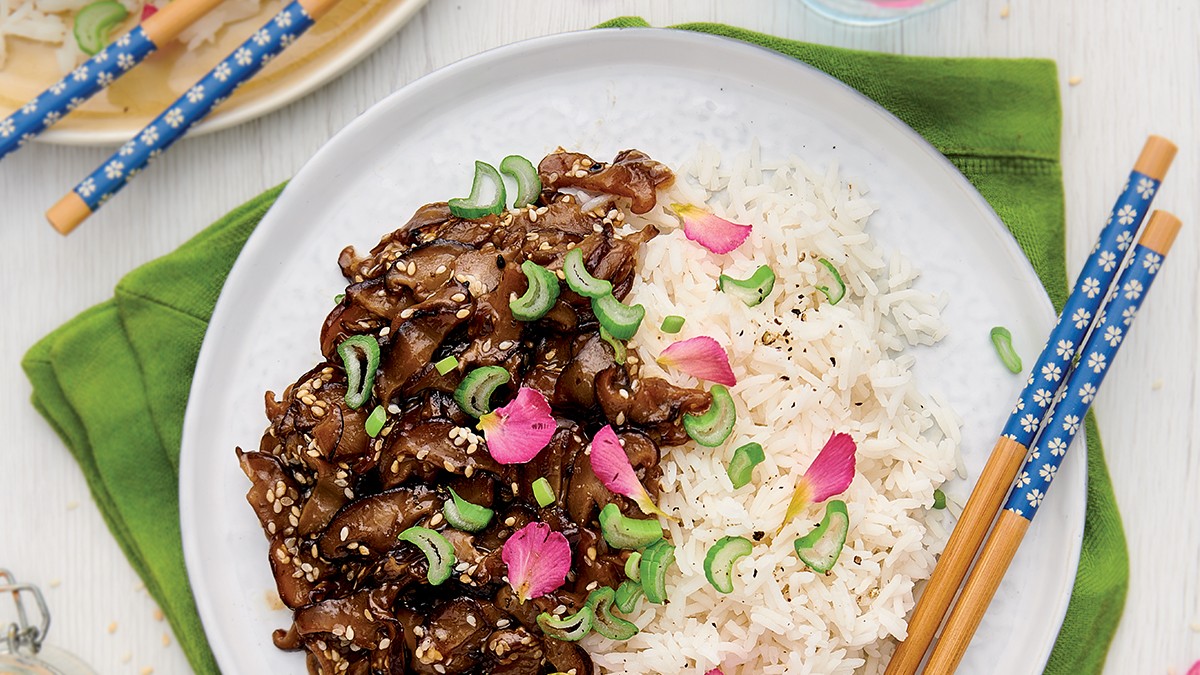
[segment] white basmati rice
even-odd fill
[[[644,372],[693,386],[691,378],[659,369],[652,359],[674,340],[711,335],[726,347],[739,384],[731,389],[738,404],[737,426],[725,448],[710,450],[691,444],[664,451],[661,506],[683,519],[668,526],[677,551],[677,569],[667,576],[670,602],[662,607],[643,602],[634,618],[642,632],[625,642],[613,642],[594,635],[585,643],[602,673],[698,673],[719,665],[726,674],[881,673],[897,639],[904,637],[915,585],[929,576],[951,526],[945,511],[930,511],[934,490],[957,472],[960,421],[944,400],[918,391],[911,370],[914,358],[901,352],[907,345],[936,343],[946,332],[939,315],[945,299],[911,286],[919,273],[899,252],[885,252],[865,230],[872,208],[861,185],[845,185],[834,165],[820,172],[796,160],[765,168],[756,148],[723,165],[715,149],[703,148],[679,170],[676,184],[650,215],[630,218],[632,228],[652,221],[663,233],[642,248],[641,277],[629,300],[646,305],[645,327],[633,341],[645,358]],[[820,520],[824,508],[813,506],[775,538],[795,481],[834,430],[848,432],[858,441],[857,474],[844,496],[852,523],[844,551],[830,575],[819,575],[807,569],[796,556],[791,542]],[[728,256],[716,256],[686,239],[677,221],[660,206],[671,202],[704,203],[717,214],[755,227],[748,241]],[[766,533],[751,555],[737,562],[734,593],[721,595],[706,582],[702,567],[706,551],[725,535]],[[765,302],[753,309],[716,290],[719,273],[743,278],[764,262],[777,271],[776,287]],[[751,440],[763,444],[767,455],[749,486],[733,491],[724,470],[734,448]],[[831,260],[847,282],[847,298],[833,306],[813,287],[833,283],[817,259]],[[679,336],[653,330],[671,313],[688,319]]]

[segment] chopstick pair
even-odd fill
[[[45,213],[48,220],[63,235],[69,234],[131,179],[255,74],[333,7],[339,0],[293,0],[130,140]],[[23,145],[179,34],[182,30],[216,6],[222,0],[174,0],[9,117],[0,121],[0,158]]]
[[[44,131],[85,101],[123,75],[151,54],[172,40],[188,26],[217,6],[223,0],[174,0],[106,47],[45,91],[0,122],[0,159],[23,146],[26,142]]]
[[[1082,270],[967,503],[910,620],[907,639],[898,646],[884,675],[911,675],[916,672],[994,520],[996,524],[925,670],[940,675],[955,671],[1030,522],[1041,503],[1103,380],[1180,227],[1179,219],[1163,211],[1155,212],[1138,244],[1133,242],[1177,150],[1165,138],[1150,136],[1127,183]]]

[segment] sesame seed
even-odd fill
[[[412,308],[403,309],[399,315],[401,319],[407,319],[411,317],[414,312]]]
[[[589,546],[586,552],[587,557],[591,560],[596,560],[597,556],[597,549],[593,546]]]
[[[417,270],[417,267],[415,261],[410,261],[406,268],[406,273],[411,276],[415,274]]]
[[[617,414],[615,422],[619,425],[624,425],[626,417],[624,412],[622,411]]]
[[[171,639],[168,633],[164,632],[162,635],[161,642],[164,647],[170,646],[171,642]]]
[[[474,615],[468,614],[466,617],[466,621],[470,626],[475,627],[477,626],[477,620]]]
[[[461,293],[456,293],[451,296],[451,300],[455,302],[462,302],[466,300],[466,295],[460,292]]]
[[[436,526],[440,524],[443,519],[443,514],[440,512],[436,512],[429,522],[430,526]]]
[[[496,622],[496,628],[502,629],[508,627],[511,623],[509,619],[501,619]]]
[[[598,581],[591,581],[585,588],[586,590],[591,591],[598,587]]]
[[[151,675],[154,671],[153,667],[146,666],[148,667],[144,667],[139,671],[141,675]]]
[[[344,526],[340,531],[339,535],[340,541],[346,541],[349,534],[349,530],[348,526]]]
[[[390,332],[390,326],[386,326],[380,330],[379,335],[380,337],[384,337],[388,335]]]
[[[379,641],[378,646],[379,649],[386,649],[390,646],[391,642],[390,638],[385,637]]]
[[[537,221],[538,215],[537,211],[531,211],[533,210],[529,211],[529,219],[531,223],[533,223]]]
[[[504,522],[505,526],[511,527],[515,525],[516,521],[515,517],[511,516],[506,518]]]
[[[628,399],[630,398],[630,394],[628,390],[621,388],[618,393],[620,397],[624,399]]]
[[[1068,80],[1068,84],[1071,86],[1075,86],[1079,85],[1082,81],[1082,77],[1077,75],[1075,76],[1071,76]]]
[[[474,472],[474,467],[468,464],[464,470],[464,476],[469,478],[473,476]]]
[[[116,621],[112,621],[107,627],[107,631],[109,634],[113,634],[117,631],[118,627],[118,623]]]
[[[464,319],[470,315],[470,309],[464,308],[459,310],[455,313],[455,317],[459,319]]]
[[[498,349],[505,351],[513,347],[514,346],[514,342],[510,340],[504,340],[498,344]]]
[[[345,636],[347,640],[353,640],[354,636],[354,631],[352,626],[347,626],[345,632]]]

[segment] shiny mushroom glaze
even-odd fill
[[[338,261],[349,286],[321,328],[320,347],[325,359],[277,396],[268,391],[265,410],[270,423],[256,452],[237,452],[251,486],[247,496],[270,542],[269,559],[282,602],[294,611],[292,626],[274,634],[278,648],[305,651],[310,674],[380,675],[406,673],[591,674],[592,661],[580,646],[544,637],[535,618],[541,611],[578,610],[591,587],[619,585],[628,553],[607,547],[596,519],[601,507],[615,502],[627,516],[642,516],[632,502],[607,490],[593,473],[586,452],[589,438],[606,423],[616,428],[638,476],[655,497],[658,493],[660,446],[684,443],[681,415],[702,412],[711,404],[707,393],[640,376],[637,353],[616,364],[612,347],[600,339],[589,301],[565,287],[552,310],[537,322],[515,321],[508,302],[526,290],[520,263],[528,259],[560,274],[566,252],[578,246],[592,275],[611,282],[617,299],[625,297],[635,281],[638,247],[658,233],[652,227],[621,237],[625,205],[640,214],[655,206],[656,191],[674,180],[669,169],[636,150],[624,151],[608,164],[560,149],[540,161],[543,192],[532,206],[470,221],[453,216],[444,202],[421,207],[406,225],[388,234],[367,255],[346,247]],[[478,366],[501,366],[512,376],[491,401],[498,406],[523,386],[542,392],[550,403],[558,427],[548,445],[529,463],[503,466],[489,456],[485,442],[451,395],[465,373]],[[566,537],[574,553],[566,585],[547,595],[520,604],[507,584],[500,550],[507,536],[532,521],[542,521]],[[355,410],[345,403],[346,375],[336,347],[354,335],[373,335],[380,345],[380,365],[368,402]],[[396,536],[414,524],[439,531],[453,546],[457,561],[450,579],[437,587],[428,584],[425,555]],[[473,533],[454,530],[441,513],[450,488],[470,502],[495,510],[487,528]],[[548,480],[556,499],[543,508],[536,504],[531,485],[539,477]],[[365,419],[379,405],[388,416],[377,438],[364,432]],[[448,356],[457,358],[457,368],[440,375],[433,365]]]

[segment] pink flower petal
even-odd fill
[[[1186,675],[1200,675],[1200,660],[1199,660],[1191,666],[1188,671]]]
[[[701,336],[674,343],[667,347],[657,359],[659,364],[668,367],[673,367],[700,380],[705,380],[729,386],[736,386],[737,380],[730,366],[727,353],[714,338]]]
[[[609,491],[631,498],[645,514],[673,518],[657,506],[639,480],[623,447],[611,426],[607,425],[598,431],[592,441],[590,455],[590,460],[593,471]]]
[[[502,550],[502,560],[507,565],[507,581],[515,591],[520,602],[543,596],[563,585],[571,565],[571,552],[569,544],[564,535],[551,529],[548,525],[538,522],[531,522],[516,532],[505,541]]]
[[[719,668],[713,668],[705,673],[705,675],[724,675],[723,671]]]
[[[529,462],[550,442],[557,425],[552,415],[550,406],[543,395],[534,389],[522,387],[510,403],[482,416],[479,420],[479,427],[483,429],[488,451],[495,460],[502,464],[515,464]]]
[[[158,8],[154,5],[148,3],[144,5],[143,4],[140,20],[144,21],[158,12]]]
[[[695,241],[713,253],[724,254],[734,250],[746,240],[753,226],[737,224],[721,218],[702,208],[691,204],[672,204],[671,208],[683,221],[685,236],[690,240]]]
[[[781,531],[806,505],[822,502],[845,491],[849,486],[854,476],[856,445],[851,437],[844,433],[833,433],[830,438],[801,478],[798,483],[780,528]]]

